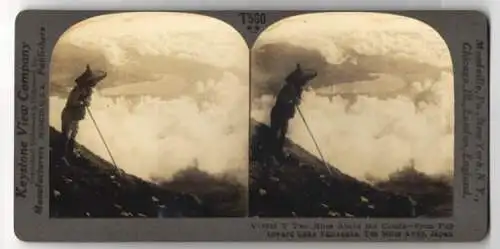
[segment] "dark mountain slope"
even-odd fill
[[[388,179],[381,180],[379,179],[372,179],[373,185],[380,189],[385,190],[404,195],[410,196],[421,205],[422,211],[426,217],[448,217],[452,215],[453,201],[453,187],[452,182],[454,178],[450,175],[427,175],[415,169],[414,165],[411,162],[408,166],[391,174]]]
[[[266,154],[266,145],[270,144],[266,139],[269,135],[269,127],[254,121],[252,127],[251,156],[249,196],[249,208],[250,216],[271,217],[352,217],[415,217],[421,215],[421,206],[407,196],[380,190],[367,183],[363,182],[344,174],[329,164],[332,172],[331,176],[324,164],[314,156],[296,144],[289,140],[285,143],[285,150],[289,155],[285,162],[281,165]]]
[[[76,145],[82,156],[66,159],[62,157],[60,144],[61,134],[51,127],[50,131],[51,141],[50,164],[50,187],[51,191],[50,206],[51,217],[99,217],[103,218],[122,217],[199,217],[242,216],[246,214],[246,210],[241,210],[241,200],[245,198],[241,193],[241,187],[230,190],[238,183],[227,183],[222,179],[205,174],[204,182],[200,183],[192,179],[185,172],[183,177],[176,176],[172,182],[164,181],[158,184],[146,181],[117,169],[113,165],[94,154],[82,145]],[[206,191],[202,193],[180,188],[182,182],[192,184],[204,184]],[[206,197],[215,195],[219,197],[225,206],[221,206]],[[193,169],[187,169],[186,172],[194,172]],[[171,186],[177,186],[177,188],[168,188]]]
[[[246,216],[247,212],[247,188],[232,175],[214,176],[195,167],[190,167],[175,174],[171,180],[167,181],[160,179],[155,179],[158,185],[166,189],[179,192],[190,193],[201,200],[205,206],[207,212],[210,216],[225,217],[233,217]]]

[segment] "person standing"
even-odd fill
[[[107,76],[106,72],[98,70],[93,71],[87,63],[85,71],[75,80],[76,84],[69,94],[64,108],[61,115],[62,126],[61,128],[64,138],[64,155],[71,155],[75,153],[74,149],[75,145],[75,139],[77,135],[79,127],[79,122],[85,118],[86,110],[90,105],[92,95],[94,87]]]
[[[276,98],[276,102],[271,111],[270,117],[271,121],[271,133],[273,134],[274,146],[273,155],[279,160],[284,159],[283,149],[286,135],[288,130],[288,122],[295,116],[296,108],[300,104],[303,90],[306,84],[317,76],[317,72],[310,70],[303,70],[300,64],[296,64],[296,69],[285,78],[286,83],[279,92]]]

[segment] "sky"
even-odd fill
[[[60,39],[60,42],[69,42],[75,45],[90,48],[96,48],[102,51],[110,62],[115,65],[127,63],[130,58],[127,58],[125,51],[127,47],[134,47],[141,55],[169,55],[193,59],[226,68],[236,67],[245,68],[246,62],[241,60],[248,56],[243,46],[247,46],[237,31],[227,24],[217,19],[196,14],[144,12],[145,13],[125,13],[104,15],[88,19],[69,28]]]
[[[395,15],[367,13],[322,13],[296,16],[279,21],[268,28],[260,35],[252,50],[252,92],[259,93],[252,96],[252,118],[265,123],[269,123],[269,112],[274,102],[274,96],[283,84],[283,77],[298,63],[318,71],[318,77],[309,84],[300,107],[326,160],[343,172],[363,180],[368,176],[383,178],[407,165],[413,164],[418,170],[431,174],[448,174],[453,171],[453,81],[451,56],[445,42],[431,26],[417,20]],[[318,156],[318,152],[301,118],[298,114],[290,123],[289,136],[292,140]]]
[[[194,166],[213,174],[232,172],[245,182],[248,164],[248,111],[251,105],[251,118],[266,123],[277,92],[283,83],[282,78],[299,62],[318,71],[319,75],[305,92],[301,108],[327,161],[349,175],[362,179],[368,175],[382,178],[412,162],[418,170],[431,174],[450,173],[453,167],[453,82],[451,58],[445,43],[437,32],[423,22],[394,15],[366,13],[342,13],[310,14],[284,19],[263,31],[252,48],[252,72],[251,87],[248,79],[250,64],[248,47],[238,32],[225,23],[212,18],[192,14],[170,13],[128,13],[92,17],[72,27],[58,40],[51,63],[51,125],[59,130],[61,113],[67,93],[87,63],[94,67],[108,72],[108,77],[98,85],[92,101],[92,112],[109,145],[117,164],[126,171],[143,178],[158,177],[168,178],[185,167]],[[105,158],[110,159],[91,121],[88,117],[82,123],[77,140]],[[290,122],[289,137],[314,154],[319,155],[299,116]]]
[[[68,29],[59,40],[54,51],[51,72],[50,122],[56,129],[60,129],[60,114],[68,91],[74,84],[73,80],[84,70],[85,64],[90,63],[92,68],[105,70],[109,76],[100,83],[92,98],[91,111],[118,165],[127,172],[146,179],[163,177],[168,179],[179,170],[192,166],[213,174],[235,173],[240,180],[247,176],[247,167],[249,91],[248,72],[248,49],[240,34],[223,22],[212,18],[191,14],[167,13],[128,13],[99,16],[85,20]],[[110,158],[88,114],[82,123],[76,140],[106,159]]]

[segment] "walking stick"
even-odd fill
[[[303,114],[298,106],[296,106],[296,108],[304,123],[309,134],[313,141],[320,156],[324,165],[327,169],[330,175],[332,175],[331,169],[330,168],[327,164],[315,138]]]
[[[95,120],[89,107],[88,106],[86,107],[89,114],[100,137],[110,157],[115,168],[115,169],[118,168],[116,163],[108,146],[98,126],[96,121]]]

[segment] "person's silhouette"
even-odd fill
[[[271,132],[273,140],[273,155],[279,160],[285,159],[284,158],[283,148],[286,134],[287,134],[289,120],[295,116],[296,108],[300,104],[303,90],[306,84],[317,76],[317,72],[310,70],[306,70],[302,69],[300,64],[297,64],[295,70],[287,76],[285,80],[286,82],[282,89],[279,92],[276,98],[276,102],[271,111],[270,117],[271,121]]]
[[[90,104],[93,88],[102,80],[107,76],[107,73],[102,71],[97,70],[93,71],[88,64],[85,71],[75,80],[76,85],[70,92],[63,110],[61,116],[62,125],[61,129],[64,137],[64,151],[65,155],[74,153],[75,141],[79,126],[79,122],[85,118],[86,113],[86,109]]]

